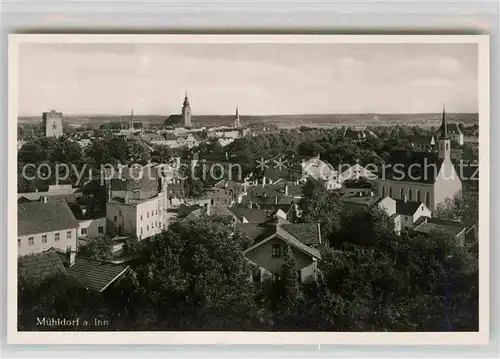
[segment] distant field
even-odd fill
[[[254,116],[240,116],[241,122],[249,124],[254,123],[265,123],[275,125],[281,128],[294,128],[302,126],[328,128],[333,127],[350,126],[361,128],[368,126],[380,126],[405,125],[425,127],[439,127],[441,120],[441,113],[426,114],[314,114],[292,115]],[[74,116],[70,115],[65,117],[65,121],[69,124],[80,124],[85,123],[93,125],[99,125],[106,122],[117,121],[129,121],[130,116],[110,115],[102,115]],[[226,116],[222,115],[201,115],[199,116],[193,116],[192,121],[194,125],[201,126],[216,126],[232,124],[234,116],[230,115]],[[470,126],[478,123],[478,113],[450,113],[446,115],[450,123],[462,123],[466,126]],[[168,116],[154,115],[135,115],[134,121],[149,125],[162,124]],[[22,116],[18,118],[19,123],[33,123],[41,121],[41,116]]]

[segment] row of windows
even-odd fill
[[[411,188],[409,188],[407,194],[407,199],[410,201],[415,200],[413,201],[422,202],[421,193],[419,189],[415,189],[415,195]],[[426,191],[425,194],[425,202],[426,206],[430,207],[430,195],[428,191]],[[402,189],[401,187],[399,197],[400,199],[404,199],[405,195],[405,191],[403,187]],[[388,186],[388,196],[392,198],[393,198],[392,186]],[[386,195],[386,187],[382,185],[381,193],[382,191],[382,197],[383,199]]]
[[[104,227],[102,226],[98,226],[98,232],[99,234],[103,234],[104,232]],[[81,228],[81,235],[86,235],[87,233],[87,228]]]
[[[161,209],[159,210],[154,210],[150,212],[148,211],[146,214],[147,218],[149,218],[151,212],[151,216],[160,214],[161,216]],[[117,216],[114,216],[114,221],[117,222]],[[143,215],[141,215],[140,218],[140,220],[143,220]],[[122,214],[122,213],[120,210],[119,213],[120,217]]]
[[[151,230],[152,229],[156,227],[161,227],[161,221],[155,221],[154,225],[151,226]],[[146,231],[149,231],[150,230],[150,226],[148,224],[146,227]],[[142,235],[143,233],[144,228],[142,226],[140,231]]]
[[[35,244],[35,240],[33,236],[32,236],[28,238],[28,244],[29,246],[33,246]],[[42,235],[41,238],[41,242],[42,244],[46,244],[47,242],[47,235]],[[55,233],[54,238],[54,239],[56,242],[60,240],[60,233]],[[67,239],[71,239],[72,237],[72,233],[71,231],[67,231],[66,233],[66,237]],[[18,239],[18,247],[21,247],[22,245],[22,240],[20,239]]]

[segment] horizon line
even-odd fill
[[[240,114],[240,117],[268,117],[291,116],[317,116],[340,115],[422,115],[437,114],[442,115],[442,110],[437,112],[348,112],[326,113],[294,113],[272,114],[260,114],[250,115]],[[63,113],[63,117],[78,117],[83,116],[87,117],[98,116],[110,116],[131,117],[130,113],[125,114],[117,113],[68,113]],[[174,115],[182,115],[179,113],[172,113],[167,115],[151,113],[138,114],[134,109],[134,113],[133,117],[142,116],[162,116],[167,117]],[[205,116],[234,116],[234,114],[219,114],[207,113],[205,114],[192,114],[192,117]],[[479,115],[479,111],[467,112],[469,111],[454,112],[446,111],[446,114],[474,114]],[[39,114],[27,114],[19,115],[16,117],[42,117],[43,112],[49,112],[50,110],[46,111],[43,111]]]

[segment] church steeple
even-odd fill
[[[443,104],[442,119],[442,123],[440,129],[440,138],[445,139],[449,138],[448,137],[447,126],[446,114],[445,111],[445,107]]]
[[[191,110],[189,101],[187,93],[187,91],[186,90],[182,110],[182,116],[185,129],[186,128],[190,128],[192,127],[191,120]]]
[[[185,96],[183,104],[184,107],[189,106],[190,106],[189,100],[188,98],[187,89],[185,92]]]
[[[234,122],[234,127],[240,127],[241,123],[240,124],[239,110],[238,106],[236,106],[236,110]]]
[[[447,161],[451,161],[451,142],[448,136],[446,115],[444,106],[443,104],[442,121],[438,142],[438,156],[439,158]]]

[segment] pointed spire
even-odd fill
[[[236,118],[239,118],[239,114],[238,105],[236,107]]]
[[[445,139],[448,138],[447,127],[446,115],[445,110],[445,105],[443,104],[442,118],[441,131],[441,138]]]
[[[184,107],[191,105],[189,103],[188,97],[187,90],[185,90],[185,96],[183,104]]]

